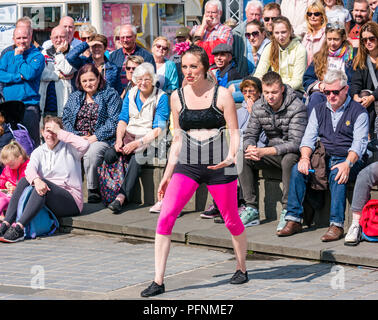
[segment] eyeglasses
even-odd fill
[[[146,79],[137,79],[136,81],[137,83],[141,83],[145,82],[148,83],[152,81],[152,79],[148,78],[144,78]]]
[[[338,96],[340,93],[346,86],[342,87],[341,89],[337,90],[323,90],[323,93],[327,96],[328,96],[332,93],[336,96]]]
[[[132,70],[133,71],[137,68],[135,67],[131,67],[127,66],[126,69],[127,71],[131,71]]]
[[[270,20],[274,21],[277,17],[265,17],[262,19],[266,22],[270,21]]]
[[[246,90],[242,90],[242,94],[255,94],[258,92],[255,90],[251,90],[253,89],[249,90],[245,89]]]
[[[245,33],[245,37],[249,39],[251,36],[256,37],[260,35],[260,32],[259,31],[255,31],[251,33]]]
[[[316,17],[318,17],[322,15],[322,13],[320,12],[307,12],[307,16],[310,17],[313,15]]]
[[[371,42],[376,42],[377,40],[377,38],[373,36],[371,37],[361,38],[362,41],[365,45],[368,41]]]
[[[165,47],[159,44],[155,44],[156,48],[159,49],[164,50],[162,51],[167,51],[168,49],[168,47]]]
[[[326,28],[327,29],[345,29],[345,26],[344,25],[337,22],[335,23],[327,23]]]

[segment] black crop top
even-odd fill
[[[178,93],[182,107],[179,116],[179,124],[182,130],[187,131],[194,129],[219,129],[225,126],[226,122],[222,111],[218,109],[216,105],[217,99],[218,89],[218,85],[216,85],[212,102],[209,108],[193,110],[194,109],[188,109],[186,105],[183,92],[183,88],[178,89]]]

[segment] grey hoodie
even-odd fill
[[[263,96],[255,102],[249,121],[247,128],[244,134],[244,151],[250,145],[256,146],[262,130],[264,130],[269,142],[268,147],[275,147],[277,151],[277,155],[282,155],[288,153],[298,153],[300,144],[306,128],[307,122],[307,113],[305,105],[297,96],[294,90],[289,85],[285,85],[283,104],[276,113],[270,107]]]

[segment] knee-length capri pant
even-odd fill
[[[173,227],[178,216],[184,207],[191,198],[200,184],[192,178],[181,173],[174,173],[165,192],[161,210],[158,221],[156,233],[163,235],[171,235]],[[237,236],[241,234],[245,228],[238,214],[237,185],[237,179],[235,179],[230,182],[219,184],[207,184],[208,189],[218,207],[228,229],[233,236]]]

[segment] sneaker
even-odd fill
[[[155,296],[161,294],[165,292],[165,288],[164,284],[160,285],[153,281],[150,286],[141,292],[141,297],[148,297]]]
[[[287,212],[287,210],[285,209],[281,211],[280,218],[276,231],[278,232],[282,230],[285,227],[286,223],[285,216]]]
[[[244,274],[241,270],[237,270],[232,277],[230,281],[231,284],[242,284],[248,282],[248,275],[247,270]]]
[[[162,201],[157,201],[149,210],[150,213],[160,213],[162,204]]]
[[[3,237],[6,232],[7,231],[9,227],[6,223],[2,223],[0,226],[0,237]]]
[[[259,213],[257,209],[250,207],[246,207],[241,213],[240,217],[244,226],[246,227],[258,225],[260,224],[259,217]]]
[[[202,213],[201,213],[200,217],[206,219],[212,219],[218,216],[220,216],[220,212],[219,211],[214,205],[210,205],[208,209]]]
[[[10,243],[12,243],[24,240],[24,231],[17,223],[15,227],[12,226],[8,228],[4,235],[0,240],[3,242]]]
[[[361,227],[358,225],[352,224],[349,229],[346,236],[345,237],[344,241],[344,245],[349,246],[354,246],[358,245],[361,239]]]
[[[247,207],[243,204],[239,207],[238,208],[238,213],[240,217],[241,215],[241,214],[246,208]]]

